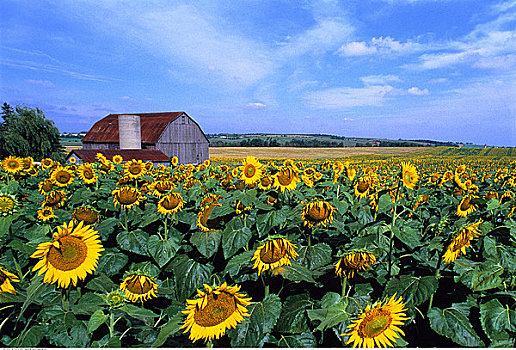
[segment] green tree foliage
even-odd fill
[[[23,157],[31,156],[36,161],[49,157],[55,160],[64,160],[63,148],[59,139],[59,131],[52,121],[47,119],[39,108],[35,110],[27,107],[22,107],[18,106],[14,109],[8,104],[4,102],[1,114],[4,122],[0,122],[0,160],[11,155]]]

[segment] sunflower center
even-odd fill
[[[126,289],[131,293],[140,295],[148,293],[153,287],[152,283],[151,283],[149,278],[146,276],[134,275],[131,279],[127,284]]]
[[[158,192],[163,193],[167,192],[172,189],[172,184],[168,182],[160,182],[156,184],[156,187],[155,187]]]
[[[288,186],[293,180],[293,178],[292,173],[290,169],[286,169],[288,170],[281,170],[277,177],[279,182],[282,186]]]
[[[213,327],[227,320],[236,310],[236,302],[235,297],[225,292],[218,294],[206,294],[207,302],[203,309],[196,309],[194,315],[195,323],[203,327]]]
[[[220,204],[216,203],[212,203],[208,205],[201,211],[200,223],[205,227],[209,229],[214,229],[220,221],[220,218],[215,218],[217,219],[210,220],[209,217],[212,211],[215,207],[220,206]]]
[[[267,176],[268,177],[263,177],[261,180],[261,185],[265,187],[269,186],[270,184],[271,186],[271,179]]]
[[[368,182],[364,181],[359,181],[357,188],[360,193],[363,193],[367,191],[369,187],[369,186]]]
[[[328,216],[328,212],[324,205],[320,204],[312,205],[308,212],[309,219],[310,219],[314,221],[320,221],[325,220]]]
[[[89,169],[85,169],[83,172],[83,174],[84,178],[85,178],[89,180],[94,178],[94,176],[93,171]]]
[[[179,204],[180,203],[179,198],[178,198],[175,196],[168,196],[163,200],[162,205],[165,209],[170,210],[175,209]]]
[[[7,276],[2,272],[0,270],[0,286],[4,284],[3,283],[7,280]]]
[[[13,209],[14,207],[14,201],[10,198],[5,196],[1,196],[3,197],[0,197],[0,212],[7,212]]]
[[[45,192],[49,192],[53,187],[54,185],[49,181],[45,181],[42,186],[42,190]]]
[[[286,248],[282,245],[281,244],[279,249],[276,247],[272,241],[268,241],[267,244],[265,248],[260,251],[260,258],[263,263],[270,264],[274,263],[282,259],[287,253],[287,252]]]
[[[46,202],[48,206],[53,206],[58,204],[62,199],[62,197],[60,193],[58,192],[51,192],[47,197],[45,201]]]
[[[129,167],[129,172],[134,175],[137,175],[141,173],[142,169],[140,166],[136,165],[133,165]]]
[[[97,222],[99,217],[97,213],[93,210],[88,208],[78,208],[73,214],[74,218],[78,221],[82,221],[86,224],[89,225]]]
[[[14,160],[12,160],[8,162],[8,167],[11,169],[15,169],[19,167],[19,163],[16,161]]]
[[[71,236],[64,236],[59,239],[60,247],[51,246],[48,253],[48,262],[56,269],[64,271],[69,271],[77,268],[84,262],[87,256],[87,246],[81,239]]]
[[[70,180],[71,176],[67,171],[58,171],[56,174],[55,178],[57,182],[62,183],[62,184],[66,183]]]
[[[407,171],[404,175],[404,179],[406,183],[411,183],[412,179],[411,174],[408,172]]]
[[[471,206],[470,201],[472,199],[468,198],[465,198],[462,202],[461,206],[460,207],[461,210],[464,211],[468,210]]]
[[[136,190],[126,190],[120,192],[118,198],[119,203],[123,205],[130,205],[136,202],[138,198],[138,195]]]
[[[359,327],[359,332],[362,337],[373,338],[377,336],[383,332],[392,322],[392,318],[389,311],[381,309],[377,310],[374,310],[365,316]]]
[[[250,164],[248,164],[247,166],[246,164],[244,171],[244,175],[249,178],[252,178],[256,173],[256,169],[254,165]]]

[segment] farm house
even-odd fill
[[[115,114],[111,114],[96,122],[82,140],[84,150],[91,150],[99,152],[103,150],[132,150],[131,154],[137,159],[140,152],[143,157],[144,153],[137,150],[159,150],[169,159],[176,156],[181,164],[198,164],[209,158],[209,141],[197,122],[184,112],[162,112],[163,113]]]

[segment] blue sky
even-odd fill
[[[516,1],[462,0],[329,0],[299,1],[266,0],[240,1],[71,1],[3,0],[0,6],[0,102],[39,108],[64,132],[88,130],[94,122],[110,113],[185,111],[197,121],[206,133],[236,132],[307,133],[325,133],[345,136],[459,141],[501,146],[516,146]]]

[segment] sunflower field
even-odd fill
[[[31,158],[9,157],[0,162],[0,344],[10,347],[214,347],[515,347],[516,334],[516,226],[515,215],[516,160],[507,157],[413,155],[409,156],[365,156],[336,160],[213,159],[198,165],[179,165],[174,157],[168,167],[114,156],[111,160],[98,153],[97,162],[83,164],[73,159],[64,165],[47,158],[36,162]]]

